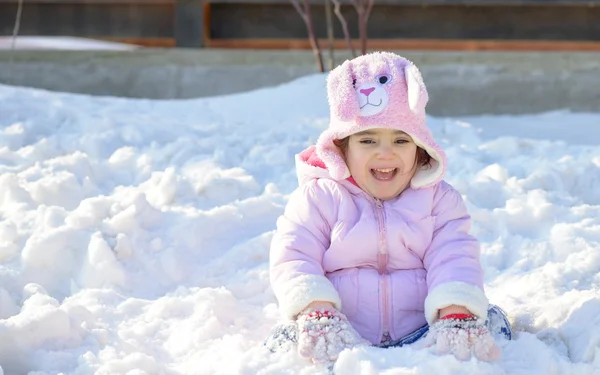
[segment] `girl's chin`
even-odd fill
[[[366,181],[356,181],[359,186],[362,190],[366,192],[373,197],[380,200],[389,200],[394,198],[401,194],[408,186],[410,181],[402,182],[404,181],[399,181],[398,176],[396,176],[389,180],[380,180],[373,178],[371,178]]]
[[[389,200],[394,198],[398,196],[405,189],[399,186],[395,188],[383,189],[374,189],[368,192],[374,197],[374,198],[382,200]]]

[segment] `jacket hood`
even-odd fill
[[[296,169],[299,187],[300,186],[309,181],[316,178],[324,178],[333,179],[328,170],[324,162],[319,157],[316,152],[316,146],[312,145],[295,156]]]

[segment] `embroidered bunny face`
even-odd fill
[[[359,112],[360,116],[369,116],[377,114],[383,111],[387,107],[389,100],[389,96],[383,85],[389,84],[391,81],[391,75],[387,74],[383,74],[374,78],[376,79],[371,82],[366,82],[359,86],[356,90],[358,98],[360,111]]]

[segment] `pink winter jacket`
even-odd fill
[[[453,304],[464,306],[477,316],[486,317],[488,302],[483,290],[483,274],[479,259],[479,244],[469,233],[470,219],[460,194],[444,181],[430,187],[416,190],[409,187],[394,199],[385,201],[376,200],[348,180],[336,181],[330,178],[327,172],[314,157],[312,148],[297,156],[297,167],[300,186],[291,196],[284,213],[278,220],[270,252],[270,273],[271,283],[283,314],[291,320],[312,301],[328,301],[346,315],[353,326],[363,337],[375,344],[380,343],[386,331],[394,340],[400,338],[437,319],[439,309]]]

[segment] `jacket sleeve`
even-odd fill
[[[320,180],[312,180],[302,185],[292,194],[283,214],[277,221],[277,228],[271,243],[270,254],[270,282],[279,303],[280,310],[287,318],[292,319],[310,303],[314,301],[327,301],[333,303],[337,309],[341,309],[341,299],[330,281],[326,278],[322,264],[323,255],[330,244],[331,227],[337,216],[337,206],[334,202],[335,197],[327,183]]]
[[[443,182],[438,187],[434,198],[433,215],[435,221],[433,239],[424,257],[424,265],[427,271],[428,294],[425,301],[425,314],[427,322],[431,324],[438,319],[439,310],[450,305],[457,305],[466,307],[469,311],[478,317],[487,317],[488,301],[483,289],[483,271],[479,260],[480,248],[478,241],[469,234],[470,226],[470,217],[460,194],[449,185]]]

